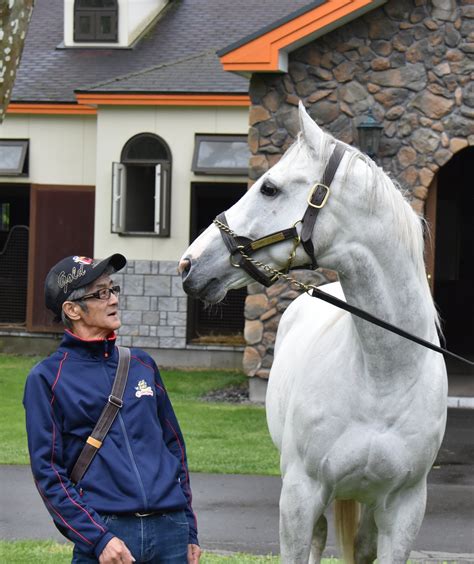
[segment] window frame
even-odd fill
[[[0,139],[0,147],[5,146],[22,146],[22,151],[20,155],[19,166],[16,168],[4,169],[0,168],[0,176],[21,176],[25,177],[28,176],[29,170],[29,139]]]
[[[118,19],[119,15],[118,6],[118,1],[115,0],[115,7],[84,7],[79,5],[79,0],[75,0],[74,7],[73,39],[75,43],[118,43]],[[110,34],[103,34],[99,35],[100,31],[100,16],[111,16],[112,20],[112,30]],[[88,16],[91,20],[91,34],[86,34],[81,33],[79,27],[79,15]]]
[[[221,167],[207,167],[199,165],[199,151],[201,143],[207,141],[211,141],[220,142],[224,141],[231,142],[240,142],[245,143],[248,147],[248,138],[246,134],[195,134],[195,139],[194,150],[191,169],[194,174],[199,175],[215,175],[238,176],[248,176],[248,165],[244,170],[243,168]]]
[[[142,236],[166,238],[171,236],[171,182],[172,162],[171,153],[168,145],[160,136],[147,132],[133,135],[122,148],[120,162],[112,162],[112,198],[111,221],[111,232],[123,236]],[[128,189],[127,178],[127,165],[155,167],[154,204],[154,231],[126,230],[127,193]],[[131,158],[127,156],[127,152],[132,142],[147,135],[160,143],[165,151],[167,159]],[[157,183],[158,169],[159,167],[159,183]]]

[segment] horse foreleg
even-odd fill
[[[321,560],[322,554],[326,545],[327,535],[327,530],[328,526],[326,517],[323,515],[321,515],[314,525],[312,542],[310,556],[309,564],[319,564]]]
[[[324,509],[320,493],[321,485],[313,481],[303,472],[292,473],[284,475],[280,500],[280,540],[281,560],[282,564],[308,564],[313,536],[314,525],[319,519]]]
[[[359,526],[355,541],[355,564],[370,564],[377,558],[377,527],[374,518],[374,509],[362,504],[362,507]]]
[[[426,505],[426,477],[420,482],[406,490],[401,490],[387,499],[385,509],[377,508],[374,515],[378,530],[378,545],[377,554],[379,564],[399,564],[407,561],[412,546],[418,534],[424,516]]]

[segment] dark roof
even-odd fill
[[[180,60],[162,64],[151,68],[133,72],[123,76],[99,83],[85,89],[80,88],[76,91],[92,92],[125,93],[155,93],[158,88],[160,92],[185,93],[246,93],[248,89],[248,80],[235,74],[223,72],[220,62],[214,50],[208,52],[191,55]],[[212,76],[212,83],[208,78]]]
[[[240,39],[218,51],[218,55],[221,56],[231,51],[260,36],[273,30],[303,14],[327,2],[329,0],[314,0],[308,4],[308,3],[296,10],[275,21],[273,21],[262,28]]]
[[[248,92],[248,83],[246,79],[223,70],[216,52],[268,26],[269,22],[275,22],[314,2],[307,0],[225,0],[173,0],[144,37],[131,49],[60,48],[63,38],[63,0],[36,0],[12,97],[12,102],[75,102],[74,91],[136,92],[155,93],[165,92],[244,93]]]

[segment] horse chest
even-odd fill
[[[388,415],[381,404],[378,409],[355,412],[354,408],[338,411],[328,396],[324,396],[326,403],[318,406],[306,397],[305,401],[291,402],[287,410],[280,444],[282,467],[287,469],[291,464],[299,468],[302,473],[323,484],[338,497],[351,498],[368,503],[404,484],[418,481],[432,463],[442,437],[444,422],[427,421],[421,423],[416,416],[416,410],[411,411],[410,406],[398,417]]]
[[[418,480],[425,471],[430,458],[434,455],[443,431],[417,401],[422,395],[389,385],[378,384],[366,374],[361,357],[353,343],[353,334],[346,315],[328,324],[331,330],[319,335],[315,342],[315,334],[306,330],[299,324],[287,329],[279,346],[270,378],[267,399],[267,418],[272,438],[281,452],[282,469],[292,464],[298,465],[303,473],[325,484],[339,497],[351,497],[368,502],[410,480]],[[302,354],[295,356],[294,349],[298,343]],[[434,444],[433,449],[426,450],[426,444]],[[420,422],[420,413],[424,413],[425,421]],[[318,342],[319,351],[310,345]]]

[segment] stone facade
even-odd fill
[[[408,192],[413,208],[422,215],[430,186],[436,173],[456,153],[474,142],[474,0],[390,0],[384,6],[322,37],[290,54],[288,74],[256,74],[252,76],[250,91],[251,98],[249,143],[252,154],[250,165],[250,186],[275,163],[295,139],[299,129],[297,107],[299,100],[303,101],[309,113],[319,125],[346,143],[356,144],[356,124],[370,108],[383,127],[378,163]],[[281,313],[298,293],[283,283],[266,289],[257,284],[251,285],[246,310],[244,369],[248,375],[267,378],[273,357],[275,333]],[[330,273],[314,274],[319,284],[334,276]]]
[[[155,349],[161,348],[182,349],[186,348],[187,298],[182,288],[181,279],[177,272],[177,265],[175,261],[148,261],[138,260],[128,262],[124,271],[114,275],[114,281],[121,285],[122,293],[120,302],[122,326],[119,332],[120,343],[125,346],[132,346]]]
[[[170,368],[241,369],[242,364],[243,346],[211,344],[196,344],[187,342],[188,298],[183,289],[180,275],[177,274],[177,261],[167,261],[129,260],[125,269],[113,276],[114,281],[121,286],[120,307],[122,325],[118,332],[118,343],[124,346],[144,348],[150,353],[161,368]]]

